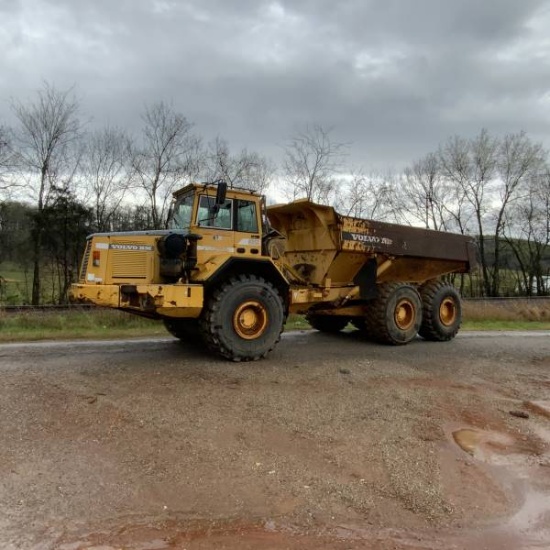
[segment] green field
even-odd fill
[[[32,272],[29,267],[28,271],[22,270],[20,266],[10,262],[0,262],[0,305],[15,305],[29,302],[30,290],[32,286]],[[50,278],[48,276],[48,283]]]
[[[14,313],[0,312],[0,342],[60,339],[115,339],[120,338],[165,336],[169,335],[160,321],[153,321],[113,310],[96,309],[88,310],[75,309],[68,311],[47,311],[31,310]],[[465,302],[462,330],[550,330],[550,303],[546,302],[537,304],[511,302],[496,306],[486,302]],[[284,330],[305,330],[311,328],[302,315],[291,315]]]

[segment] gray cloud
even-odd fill
[[[484,126],[496,133],[524,130],[532,137],[550,145],[550,41],[546,36],[550,23],[550,1],[502,0],[443,2],[439,0],[399,1],[334,0],[227,1],[217,0],[93,0],[0,0],[0,49],[0,121],[10,122],[9,97],[29,98],[45,79],[62,88],[75,84],[85,113],[93,117],[94,125],[112,124],[137,130],[144,104],[166,99],[189,118],[207,140],[219,134],[236,148],[246,147],[277,157],[286,135],[307,122],[333,126],[334,137],[352,144],[353,164],[399,167],[436,147],[439,142],[454,134],[473,135]]]

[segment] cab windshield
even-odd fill
[[[189,230],[191,220],[194,198],[194,194],[190,193],[177,199],[174,204],[172,217],[169,224],[171,229]]]

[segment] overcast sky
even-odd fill
[[[397,169],[434,149],[451,135],[474,136],[483,126],[496,134],[523,130],[550,148],[550,0],[88,0],[0,0],[0,123],[12,123],[9,98],[30,99],[45,79],[61,90],[74,85],[85,115],[96,124],[138,129],[144,104],[167,100],[197,126],[195,130],[207,140],[220,135],[235,149],[246,147],[277,159],[286,137],[309,122],[333,128],[332,138],[352,143],[349,162],[355,166]]]

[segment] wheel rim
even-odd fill
[[[237,335],[244,339],[250,340],[260,337],[264,332],[268,322],[268,317],[266,308],[259,301],[249,301],[240,305],[235,312],[233,318],[233,326]]]
[[[394,318],[396,326],[401,330],[405,331],[409,329],[414,325],[416,317],[416,310],[415,306],[409,299],[404,299],[399,301],[395,309],[394,314]]]
[[[439,308],[439,316],[442,324],[446,326],[451,326],[456,321],[457,315],[457,308],[455,302],[452,298],[448,297],[443,300],[442,301]]]

